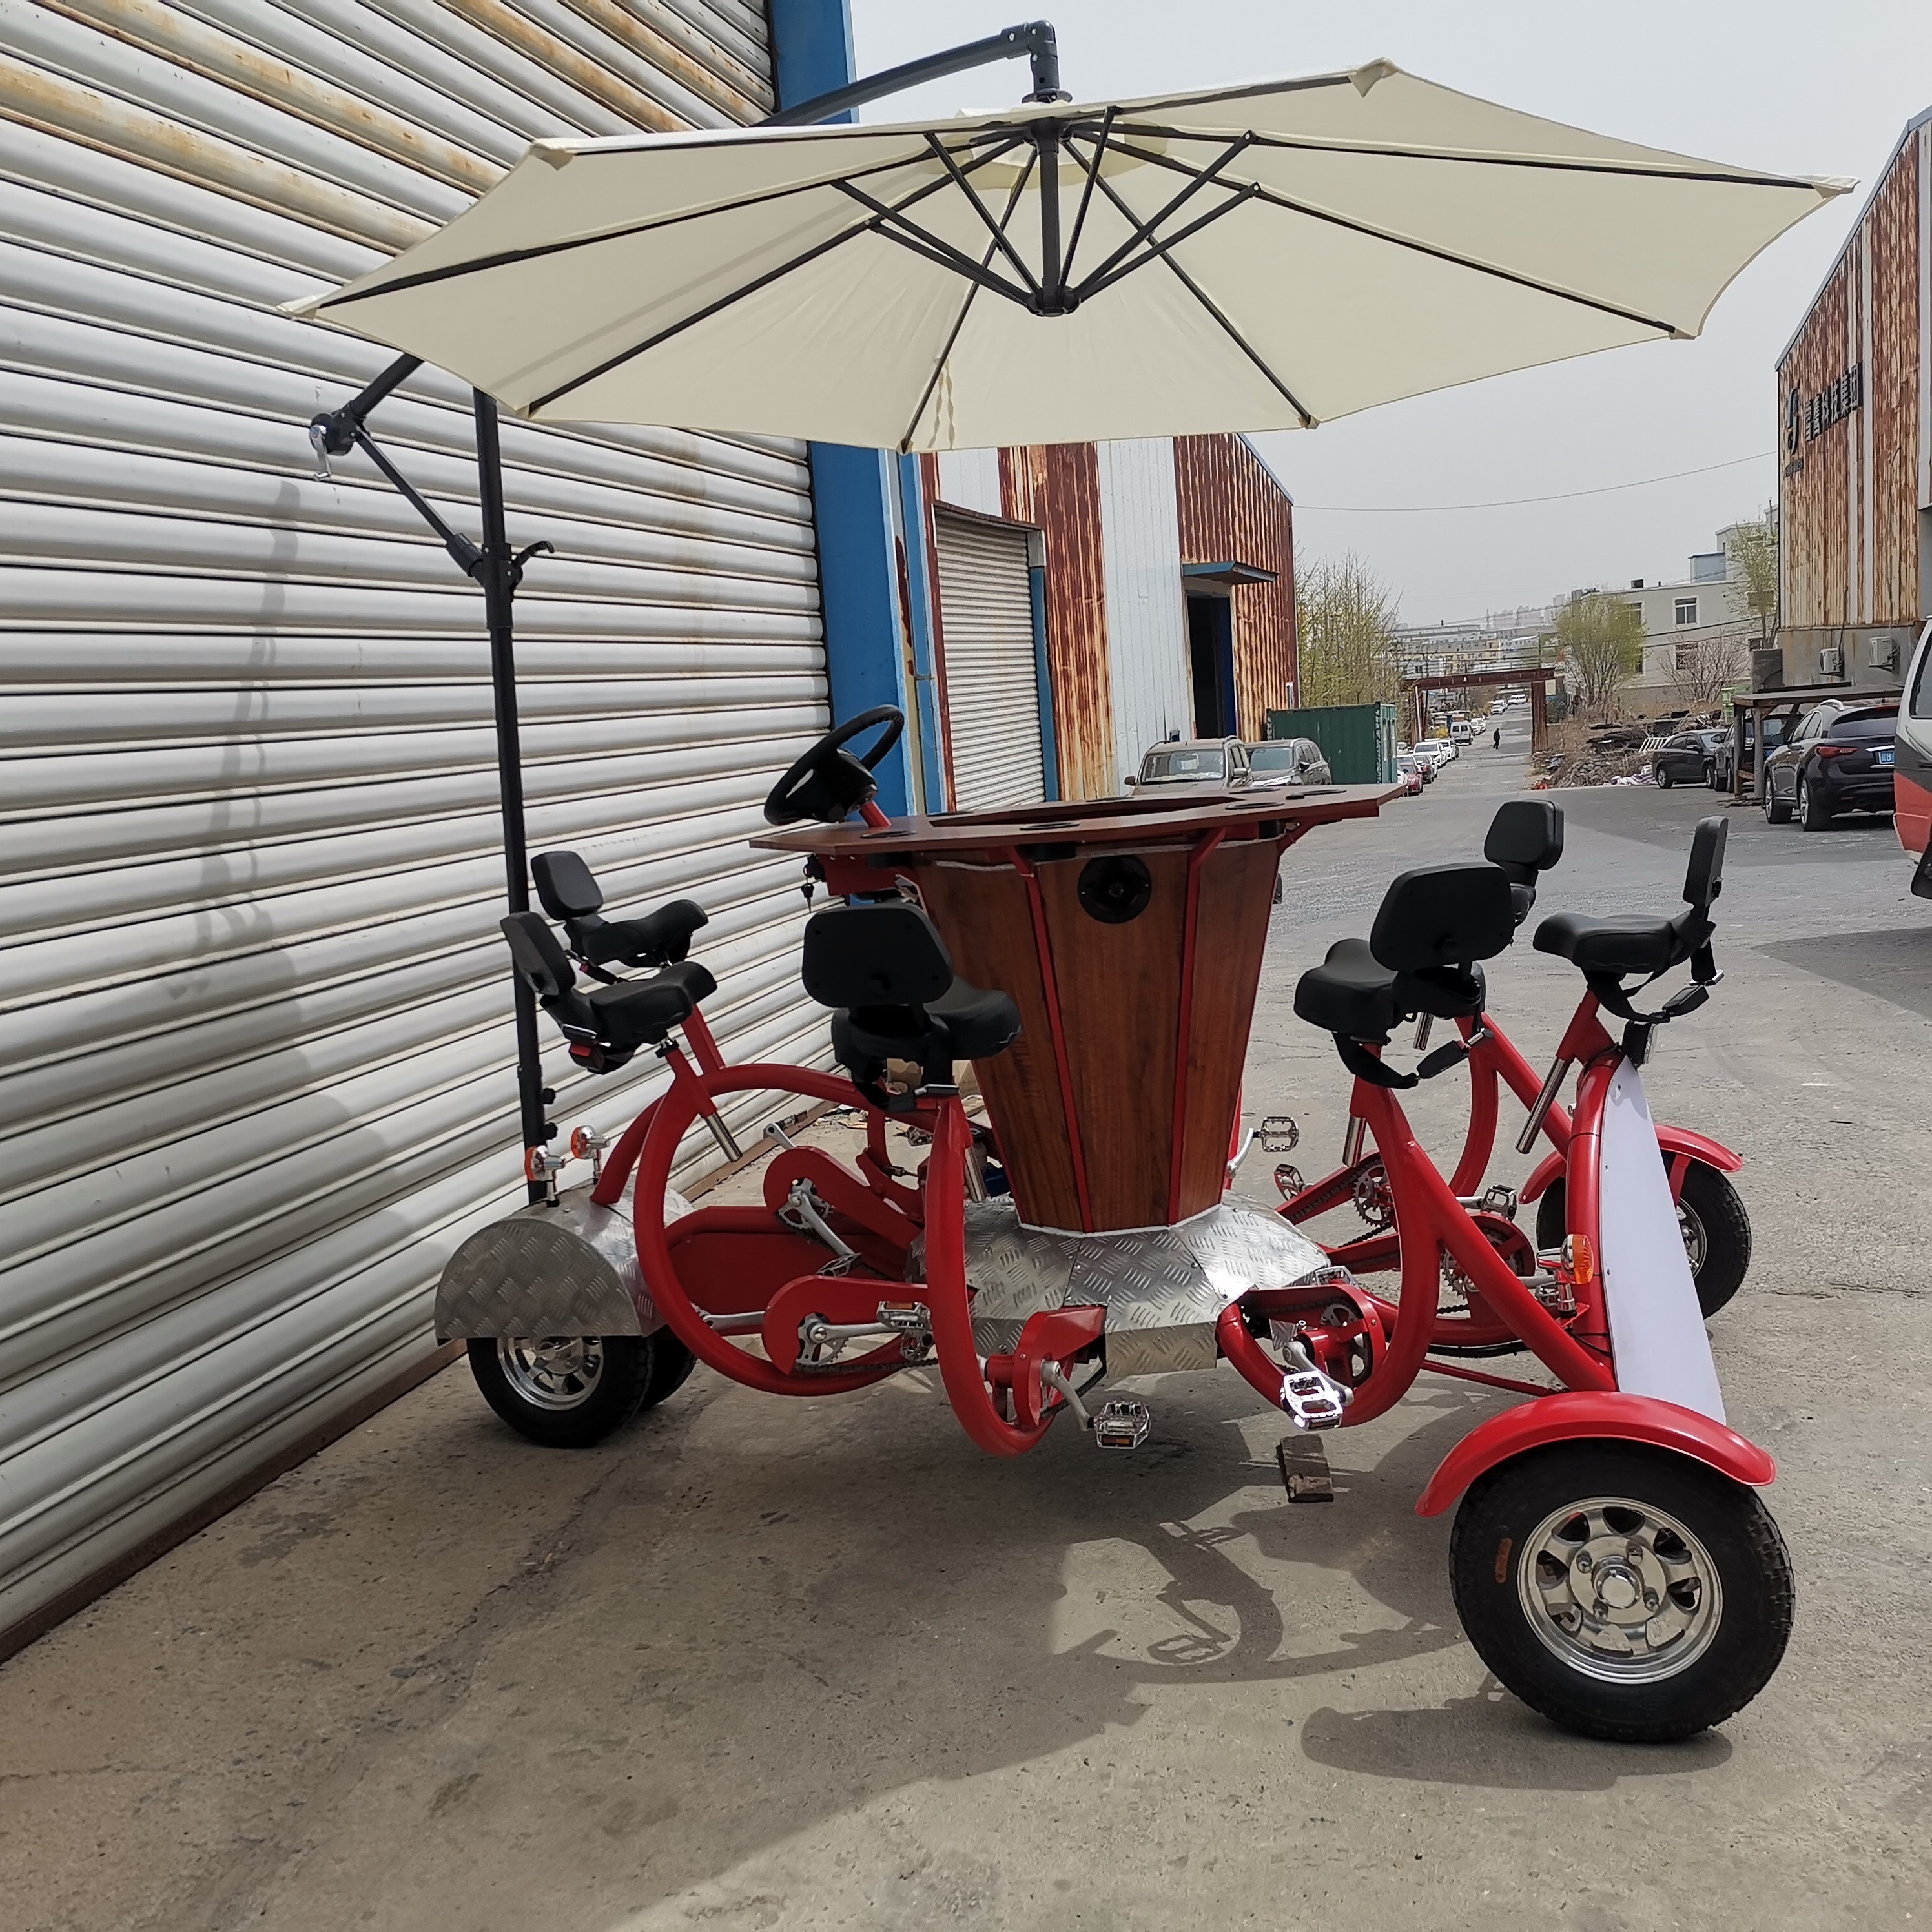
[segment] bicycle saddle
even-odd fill
[[[678,899],[640,917],[607,920],[600,916],[604,897],[586,863],[574,851],[560,850],[537,854],[531,862],[532,876],[541,902],[551,918],[563,926],[572,950],[588,964],[625,964],[650,968],[682,962],[686,959],[692,936],[709,922],[706,911],[693,900]]]
[[[623,981],[580,992],[569,959],[543,919],[533,911],[509,914],[500,922],[517,972],[565,1035],[572,1058],[593,1072],[613,1072],[628,1062],[640,1046],[659,1043],[717,988],[711,974],[696,962],[670,964],[649,980]]]
[[[862,1089],[874,1093],[888,1058],[920,1064],[926,1086],[951,1087],[952,1061],[988,1058],[1004,1050],[1021,1031],[1017,1007],[1006,993],[977,988],[956,976],[943,940],[922,910],[908,901],[896,900],[829,906],[808,920],[804,935],[802,977],[806,992],[820,1004],[836,1009],[831,1033],[835,1057]]]
[[[1598,918],[1570,912],[1553,914],[1539,922],[1533,941],[1535,949],[1569,960],[1582,970],[1602,997],[1598,982],[1615,982],[1632,973],[1653,978],[1706,952],[1715,927],[1709,909],[1721,891],[1723,857],[1728,827],[1726,820],[1713,816],[1700,822],[1694,835],[1684,892],[1687,910],[1672,917],[1624,914]]]

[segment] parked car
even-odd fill
[[[1908,695],[1899,716],[1894,742],[1894,826],[1902,848],[1917,860],[1912,890],[1918,896],[1932,898],[1932,860],[1924,856],[1932,849],[1932,622],[1923,628],[1907,672],[1905,688]]]
[[[1144,752],[1138,774],[1127,779],[1128,784],[1139,788],[1189,788],[1219,790],[1246,785],[1249,776],[1248,748],[1240,740],[1232,738],[1167,741]]]
[[[1434,770],[1439,771],[1455,754],[1454,748],[1446,740],[1430,738],[1422,741],[1414,748],[1414,754],[1429,760]]]
[[[1862,704],[1852,700],[1828,700],[1814,708],[1788,741],[1766,754],[1762,801],[1765,817],[1773,825],[1789,822],[1794,814],[1807,830],[1827,828],[1839,813],[1852,811],[1891,812],[1894,807],[1894,766],[1897,704]]]
[[[1474,734],[1472,725],[1467,719],[1457,719],[1451,722],[1449,729],[1450,740],[1453,748],[1472,743]]]
[[[1426,784],[1432,782],[1436,773],[1430,761],[1418,756],[1412,750],[1399,751],[1396,761],[1398,774],[1408,782],[1408,796],[1419,796]]]
[[[1246,745],[1251,787],[1332,784],[1332,770],[1318,742],[1304,737],[1264,741]]]
[[[1774,751],[1796,727],[1795,721],[1783,717],[1756,718],[1748,714],[1745,718],[1742,772],[1747,782],[1754,777],[1756,764],[1756,736],[1760,726],[1766,743]],[[1732,765],[1733,746],[1731,732],[1726,729],[1716,753],[1712,782],[1716,790],[1729,793],[1737,788]]]
[[[1678,782],[1713,785],[1718,750],[1727,735],[1720,729],[1708,728],[1678,733],[1666,738],[1653,754],[1652,769],[1655,782],[1660,788],[1669,788]]]

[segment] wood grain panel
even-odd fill
[[[1225,1192],[1226,1166],[1268,934],[1277,854],[1272,842],[1246,842],[1221,845],[1204,862],[1200,878],[1178,1219],[1184,1219],[1216,1204]]]
[[[980,988],[1005,991],[1018,1006],[1023,1033],[1003,1054],[974,1064],[1021,1215],[1033,1224],[1078,1230],[1082,1224],[1069,1127],[1065,1116],[1024,878],[1016,870],[929,862],[918,871],[920,896],[952,956],[956,973]]]
[[[1078,904],[1078,878],[1092,855],[1042,863],[1039,868],[1066,1036],[1094,1228],[1107,1229],[1165,1225],[1170,1178],[1180,976],[1185,906],[1186,853],[1184,848],[1138,852],[1153,879],[1153,895],[1144,912],[1125,924],[1110,925],[1093,917]]]

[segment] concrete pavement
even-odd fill
[[[1932,924],[1887,826],[1806,834],[1736,810],[1717,950],[1728,978],[1705,1012],[1668,1031],[1646,1076],[1655,1109],[1738,1146],[1756,1246],[1750,1280],[1712,1330],[1734,1420],[1780,1460],[1772,1500],[1798,1564],[1799,1624],[1782,1673],[1724,1731],[1676,1749],[1612,1748],[1556,1732],[1490,1682],[1456,1627],[1444,1575],[1448,1523],[1415,1518],[1412,1500],[1435,1460],[1502,1397],[1437,1385],[1330,1444],[1340,1495],[1332,1508],[1288,1508],[1271,1457],[1284,1424],[1226,1371],[1147,1384],[1156,1435],[1135,1455],[1108,1458],[1070,1432],[1012,1464],[974,1451],[938,1398],[902,1382],[830,1404],[784,1404],[698,1376],[669,1405],[592,1452],[542,1453],[500,1427],[458,1367],[424,1387],[0,1670],[0,1919],[18,1931],[464,1928],[464,1932],[661,1932],[668,1928],[1905,1928],[1932,1914],[1932,1628],[1921,1604],[1932,1549],[1926,1073],[1932,1039]],[[1336,936],[1364,928],[1385,880],[1407,863],[1474,854],[1527,748],[1507,734],[1371,824],[1320,833],[1289,855],[1248,1073],[1248,1111],[1296,1113],[1310,1174],[1334,1154],[1348,1090],[1330,1045],[1289,1012],[1294,977]],[[1570,847],[1541,906],[1672,910],[1702,794],[1642,788],[1564,794]],[[1492,969],[1492,1005],[1532,1059],[1546,1056],[1577,993],[1576,975],[1522,942]],[[1456,1082],[1440,1081],[1415,1111],[1438,1152],[1456,1139]],[[1240,1186],[1269,1199],[1270,1156],[1254,1154]]]

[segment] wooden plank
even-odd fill
[[[1022,1217],[1033,1224],[1077,1230],[1082,1224],[1072,1156],[1024,876],[1015,870],[934,862],[920,869],[920,896],[952,955],[957,973],[976,987],[1006,992],[1018,1006],[1023,1033],[1004,1052],[974,1066]]]

